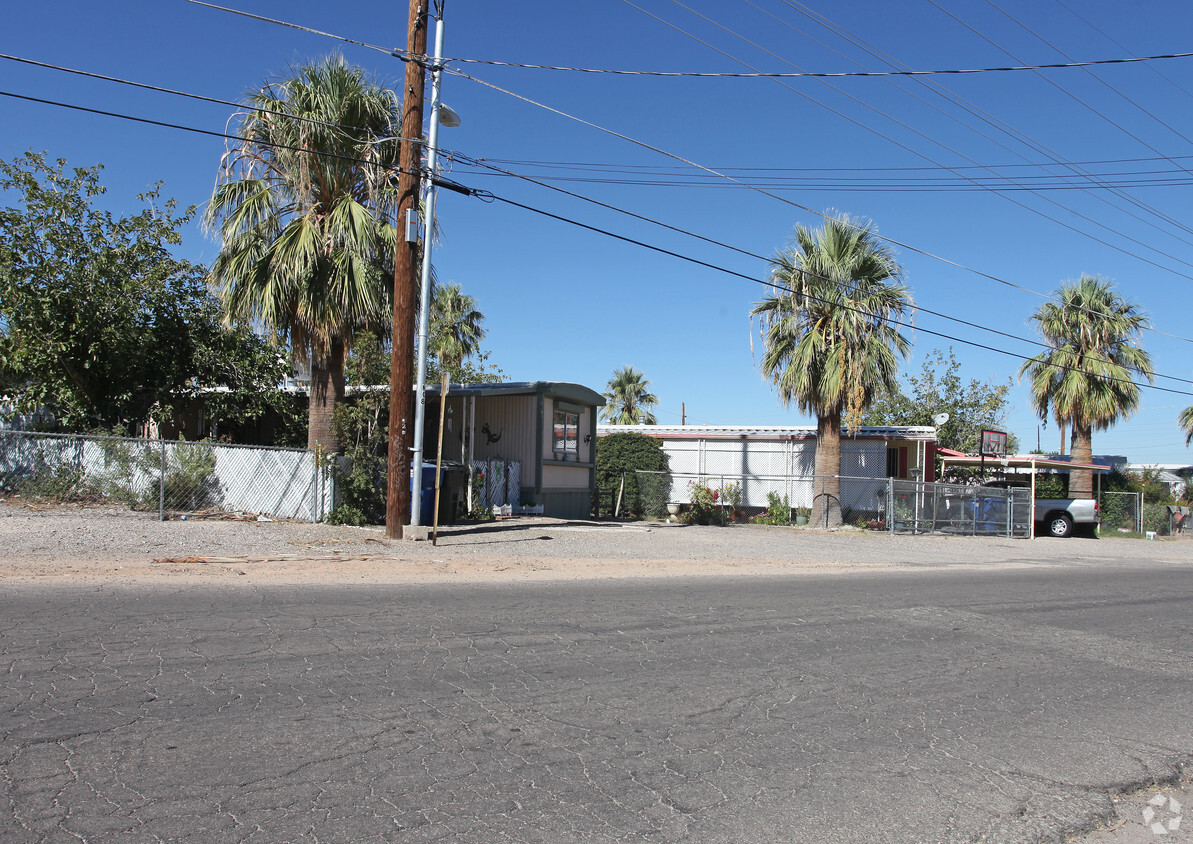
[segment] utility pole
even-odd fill
[[[411,447],[421,448],[422,444],[413,442],[413,424],[412,420],[415,294],[416,282],[420,269],[417,252],[417,241],[411,242],[403,237],[411,213],[417,214],[421,147],[417,141],[422,133],[428,12],[425,0],[409,0],[407,56],[404,84],[398,183],[399,196],[398,213],[399,234],[396,245],[394,269],[393,317],[386,511],[386,537],[393,539],[401,538],[403,528],[409,521],[411,497]],[[414,484],[421,486],[421,478],[414,478]]]

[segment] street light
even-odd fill
[[[426,411],[425,401],[430,289],[431,247],[435,200],[434,177],[436,170],[438,126],[455,127],[460,126],[460,118],[454,111],[440,102],[440,93],[442,68],[441,61],[444,31],[442,3],[437,18],[432,71],[432,89],[426,165],[423,171],[423,187],[425,211],[424,238],[421,266],[415,417],[413,439],[411,514],[410,525],[422,525],[421,502],[423,458],[423,445]]]

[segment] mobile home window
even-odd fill
[[[569,454],[578,455],[578,434],[579,414],[565,410],[554,410],[554,451],[563,453],[565,457]]]

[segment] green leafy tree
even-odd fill
[[[975,455],[980,447],[981,432],[988,429],[1005,430],[1006,424],[1007,397],[1012,385],[1010,378],[1004,383],[974,379],[965,382],[960,375],[961,365],[951,348],[945,353],[937,348],[924,358],[919,374],[908,375],[905,382],[879,391],[865,415],[863,425],[884,425],[934,426],[934,418],[943,412],[949,415],[948,421],[937,427],[937,443],[943,447]],[[1019,449],[1016,443],[1009,442],[1008,451],[1013,454]]]
[[[595,463],[598,500],[615,506],[620,498],[620,511],[641,518],[658,518],[663,515],[670,496],[672,482],[668,458],[659,439],[643,434],[631,432],[621,432],[598,438],[596,448]]]
[[[652,425],[657,424],[657,419],[650,410],[658,404],[658,399],[650,390],[651,383],[642,372],[627,364],[620,369],[616,370],[606,386],[604,396],[607,402],[601,411],[601,420],[611,424],[641,424]]]
[[[839,527],[842,520],[840,505],[841,421],[857,426],[878,392],[895,386],[899,355],[906,357],[911,346],[897,329],[898,320],[913,303],[908,289],[901,283],[902,271],[891,250],[877,238],[873,223],[842,216],[826,217],[822,228],[816,231],[798,224],[793,242],[771,262],[772,293],[753,308],[752,315],[760,317],[764,351],[761,363],[762,374],[773,383],[783,404],[796,403],[801,411],[817,416],[815,472],[818,477],[812,523]]]
[[[1186,446],[1193,442],[1193,406],[1184,409],[1179,416],[1178,421],[1186,434]]]
[[[231,320],[262,324],[287,336],[296,358],[310,360],[311,386],[307,447],[338,451],[333,422],[335,405],[344,398],[344,358],[354,336],[363,330],[385,331],[389,323],[398,193],[392,177],[398,161],[400,116],[393,92],[368,80],[364,72],[337,57],[295,69],[291,76],[268,84],[250,96],[231,151],[226,156],[204,222],[221,236],[222,246],[211,270]]]
[[[1133,413],[1139,404],[1140,388],[1132,379],[1136,374],[1154,382],[1149,355],[1137,345],[1140,334],[1150,323],[1141,311],[1118,294],[1109,280],[1084,274],[1077,281],[1064,284],[1054,293],[1056,300],[1043,304],[1031,318],[1048,349],[1022,365],[1019,376],[1028,375],[1032,405],[1044,420],[1051,411],[1058,424],[1072,426],[1072,458],[1075,463],[1092,463],[1092,430],[1103,430]],[[1070,479],[1070,494],[1077,498],[1093,498],[1093,470],[1073,468]]]
[[[194,209],[179,212],[173,200],[162,201],[157,187],[139,197],[144,210],[121,218],[94,205],[106,191],[100,181],[101,166],[68,170],[65,160],[50,161],[42,154],[30,152],[10,162],[0,162],[0,188],[20,197],[21,206],[0,208],[0,371],[22,410],[47,407],[61,424],[76,430],[133,426],[153,416],[162,418],[178,411],[208,386],[222,389],[203,393],[216,412],[247,418],[262,415],[275,399],[286,368],[269,342],[247,330],[227,330],[221,324],[221,306],[207,288],[204,268],[172,257],[170,247],[180,242],[179,228],[189,220]]]

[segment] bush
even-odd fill
[[[334,525],[361,526],[369,524],[363,513],[357,508],[353,506],[344,504],[340,504],[333,509],[328,515],[326,519],[327,523]]]
[[[719,505],[719,492],[710,488],[707,484],[700,482],[692,482],[690,486],[690,503],[682,516],[684,523],[705,525],[714,524],[723,524],[725,515],[724,511]]]
[[[218,483],[215,477],[216,455],[213,448],[203,445],[188,446],[179,442],[167,455],[164,489],[165,506],[170,509],[185,510],[199,510],[213,505],[218,498]],[[157,496],[147,492],[146,506],[152,508],[158,505]]]
[[[767,495],[768,505],[766,511],[757,515],[750,519],[750,523],[781,526],[789,525],[791,520],[791,511],[788,496],[780,496],[776,491],[769,491]]]
[[[672,483],[667,456],[660,440],[643,434],[624,432],[600,438],[597,442],[595,463],[598,502],[609,502],[612,509],[621,495],[621,512],[640,518],[663,518],[670,496]]]
[[[1154,532],[1159,536],[1166,536],[1170,535],[1171,519],[1167,506],[1149,504],[1144,506],[1143,515],[1143,526],[1145,533],[1150,531]]]
[[[1065,474],[1038,473],[1036,479],[1036,485],[1035,498],[1040,499],[1062,499],[1068,497],[1069,476]]]
[[[1127,528],[1134,531],[1136,527],[1135,513],[1135,499],[1125,495],[1114,493],[1116,494],[1104,494],[1100,501],[1100,520],[1103,528]]]
[[[352,525],[379,524],[384,523],[386,508],[387,467],[386,459],[363,447],[356,447],[341,457],[333,459],[331,473],[335,480],[339,503],[328,516],[329,522],[334,518],[353,519],[331,523]]]

